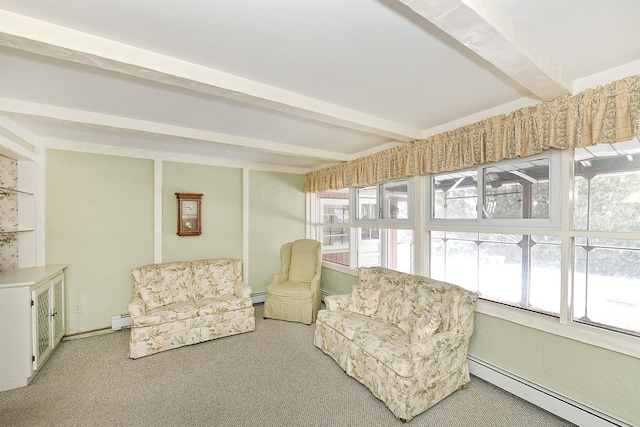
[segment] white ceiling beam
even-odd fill
[[[562,71],[545,52],[541,49],[509,19],[497,9],[490,0],[399,0],[411,9],[503,72],[542,100],[549,101],[559,96],[572,93],[572,83],[565,80]]]
[[[144,79],[246,103],[345,128],[404,142],[408,142],[421,138],[421,130],[386,120],[316,99],[185,61],[92,35],[6,11],[0,9],[0,45],[54,58],[87,65]]]
[[[45,118],[54,120],[94,126],[105,127],[130,131],[155,134],[234,146],[250,148],[261,151],[308,158],[308,157],[321,159],[329,161],[346,161],[351,159],[350,155],[263,140],[232,135],[141,120],[92,112],[5,98],[0,98],[0,112]]]

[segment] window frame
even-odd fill
[[[476,228],[481,231],[489,227],[495,228],[516,229],[535,229],[537,234],[541,234],[538,230],[559,230],[561,226],[561,217],[562,199],[561,195],[562,179],[561,150],[549,150],[540,154],[524,158],[505,160],[495,163],[480,165],[455,172],[463,172],[476,171],[476,186],[477,192],[476,219],[456,219],[434,218],[436,193],[434,190],[436,177],[451,173],[447,172],[432,174],[427,177],[428,183],[427,196],[425,200],[426,226],[430,228],[439,229],[443,227],[452,228]],[[510,164],[536,160],[547,159],[549,167],[549,219],[525,218],[484,218],[483,213],[485,194],[485,177],[484,170],[490,167],[504,167]]]

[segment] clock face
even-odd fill
[[[197,215],[197,201],[193,200],[187,200],[182,202],[182,214],[185,215]]]

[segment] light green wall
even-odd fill
[[[470,344],[469,353],[477,357],[568,397],[625,421],[640,425],[640,359],[615,352],[520,325],[495,317],[477,313],[475,331]]]
[[[89,331],[110,326],[112,314],[126,313],[127,305],[130,301],[132,284],[130,274],[132,268],[153,262],[153,162],[149,160],[51,150],[46,150],[46,192],[45,215],[46,263],[51,264],[68,264],[66,275],[66,334]],[[80,310],[79,314],[74,312],[76,305]]]
[[[640,425],[640,359],[523,326],[491,316],[476,313],[475,331],[471,339],[469,354],[563,395],[625,421]],[[322,289],[332,294],[348,294],[357,279],[353,276],[323,268]]]
[[[338,272],[328,268],[322,268],[321,279],[321,289],[326,292],[333,295],[343,294],[347,294],[351,293],[353,285],[357,284],[358,277]]]
[[[298,239],[305,238],[306,222],[304,184],[304,175],[298,174],[279,173],[258,171],[250,171],[249,176],[249,282],[255,292],[264,292],[272,274],[280,271],[279,251],[282,244]]]
[[[189,261],[210,258],[232,258],[241,259],[243,254],[242,169],[171,162],[162,162],[163,208],[163,262],[176,261]],[[202,193],[202,234],[198,236],[177,236],[177,192],[186,193]]]
[[[162,244],[162,262],[228,257],[243,259],[243,169],[162,161],[162,242],[154,242],[154,164],[152,160],[54,150],[46,150],[46,205],[45,214],[46,262],[67,264],[66,315],[67,335],[111,327],[111,315],[125,313],[131,298],[131,269],[154,262],[154,247]],[[249,281],[257,293],[265,290],[264,282],[280,269],[279,250],[282,243],[305,237],[305,214],[304,175],[283,173],[251,171],[249,175]],[[177,205],[176,192],[202,193],[203,234],[199,236],[177,236]],[[74,312],[77,305],[80,309],[79,313]]]

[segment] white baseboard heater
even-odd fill
[[[595,409],[582,404],[525,379],[482,360],[469,355],[468,360],[471,374],[493,384],[502,389],[562,418],[579,426],[600,427],[632,427],[632,425],[612,417]]]
[[[266,298],[266,292],[257,292],[252,294],[252,303],[255,304],[260,303],[264,303]]]
[[[131,319],[129,314],[121,314],[117,315],[113,315],[112,318],[112,330],[118,330],[131,327]]]

